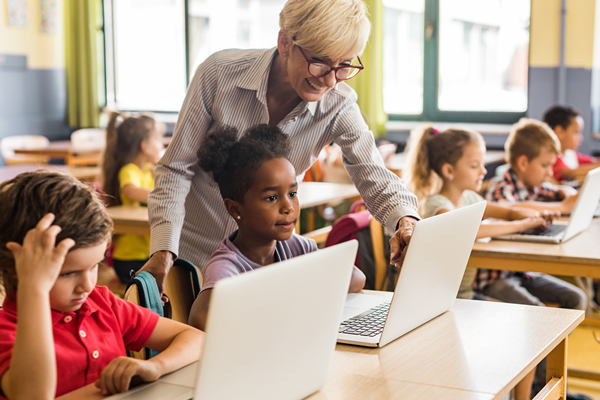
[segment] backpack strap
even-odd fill
[[[132,285],[136,285],[138,290],[140,306],[147,308],[162,317],[164,316],[164,311],[160,293],[154,276],[145,271],[141,271],[127,284],[127,290]],[[160,353],[155,350],[146,348],[146,358],[149,359]]]

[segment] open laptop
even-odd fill
[[[581,188],[575,205],[570,214],[569,222],[556,221],[545,231],[538,231],[517,233],[497,237],[493,239],[547,243],[560,243],[565,242],[583,231],[589,227],[598,206],[600,199],[600,167],[588,172]]]
[[[279,400],[304,398],[321,388],[326,383],[336,342],[337,332],[345,302],[359,242],[353,240],[221,281],[216,284],[212,294],[203,353],[200,361],[150,383],[111,397],[111,399],[170,399],[174,400],[239,399],[275,399]]]
[[[337,341],[342,343],[372,347],[381,347],[445,312],[453,306],[482,218],[487,203],[483,201],[478,203],[420,221],[415,226],[393,295],[387,291],[387,296],[364,294],[350,294],[347,299]]]

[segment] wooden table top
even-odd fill
[[[17,154],[42,154],[54,157],[61,157],[66,158],[70,154],[98,154],[103,151],[104,147],[92,148],[77,148],[73,146],[70,140],[63,140],[50,142],[47,147],[38,149],[17,148],[13,151]]]
[[[20,165],[2,166],[0,168],[0,183],[11,179],[22,173],[40,170],[46,170],[64,173],[68,173],[81,180],[96,180],[100,173],[100,167],[68,167],[64,165],[34,164],[18,164]]]
[[[567,337],[583,319],[583,311],[468,300],[457,300],[453,308],[447,312],[382,348],[375,349],[337,344],[327,384],[320,390],[308,398],[312,400],[391,399],[464,399],[483,400],[500,399],[550,352]],[[197,366],[193,364],[174,373],[170,378],[193,385]],[[103,398],[91,387],[79,389],[90,398]],[[64,398],[78,398],[74,394]]]
[[[480,268],[503,269],[507,270],[525,272],[529,271],[571,276],[583,276],[600,278],[600,218],[595,218],[588,229],[564,243],[558,244],[548,244],[525,242],[494,240],[486,243],[475,242],[469,262],[469,267]]]

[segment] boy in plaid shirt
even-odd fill
[[[560,149],[560,144],[555,134],[546,124],[536,120],[524,118],[514,125],[505,144],[505,149],[510,168],[500,177],[494,178],[489,185],[486,197],[486,201],[517,205],[555,214],[571,212],[577,197],[576,191],[568,187],[555,186],[545,180],[552,175],[552,168]],[[585,310],[588,298],[582,290],[562,280],[546,274],[536,273],[514,273],[510,271],[503,271],[479,269],[474,284],[474,289],[482,294],[506,302],[543,306],[545,302],[558,303],[560,307]]]

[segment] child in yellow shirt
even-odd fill
[[[108,206],[121,205],[146,206],[149,193],[154,187],[154,169],[159,160],[163,149],[162,130],[151,116],[144,115],[124,117],[118,113],[112,113],[107,130],[107,142],[102,166],[103,180],[103,188]],[[150,236],[125,234],[117,236],[114,241],[115,247],[113,255],[114,269],[122,282],[129,282],[131,271],[137,271],[144,265],[149,256]]]

